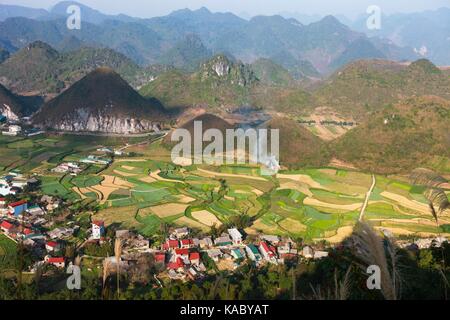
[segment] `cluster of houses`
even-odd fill
[[[100,152],[108,154],[113,154],[119,156],[123,156],[125,153],[121,150],[117,150],[119,149],[114,150],[110,148],[107,147],[97,148],[97,152]]]
[[[9,136],[17,136],[21,134],[22,130],[21,126],[15,124],[11,124],[2,130],[2,135]]]
[[[277,264],[281,264],[290,259],[296,259],[300,256],[309,259],[319,259],[327,256],[329,252],[323,251],[316,251],[310,247],[305,247],[301,250],[298,250],[295,243],[288,238],[284,239],[278,236],[272,235],[261,235],[256,243],[244,243],[243,236],[239,230],[235,228],[229,229],[213,240],[211,237],[197,238],[191,238],[189,230],[187,227],[175,229],[162,245],[160,249],[153,252],[154,253],[156,262],[163,265],[171,279],[188,279],[195,280],[200,279],[205,275],[206,269],[204,259],[208,258],[214,261],[217,266],[229,266],[227,270],[232,271],[248,260],[258,266],[268,263]]]
[[[60,164],[59,165],[51,170],[52,172],[59,173],[64,173],[64,174],[68,173],[72,175],[76,175],[82,172],[83,170],[77,163],[69,162],[65,162]]]
[[[94,155],[89,155],[88,157],[81,160],[82,163],[91,164],[103,165],[107,165],[111,164],[112,160],[107,158],[101,157]]]
[[[0,196],[15,195],[20,194],[25,186],[38,182],[35,178],[27,179],[18,171],[13,170],[5,175],[0,177]]]

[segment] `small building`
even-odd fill
[[[329,253],[326,251],[314,251],[314,259],[321,259],[327,257],[328,257]]]
[[[65,266],[65,261],[64,257],[54,257],[46,256],[45,259],[45,261],[49,264],[53,265],[58,268],[64,268]]]
[[[21,214],[28,209],[28,205],[26,200],[22,200],[9,204],[8,207],[9,211],[11,215],[17,216]]]
[[[183,239],[179,242],[181,243],[181,248],[186,249],[192,248],[193,247],[193,243],[192,239]]]
[[[53,252],[59,252],[57,251],[61,250],[61,244],[55,241],[48,241],[45,246],[46,249],[48,253]]]
[[[103,236],[104,238],[105,231],[104,222],[102,221],[93,221],[92,224],[92,238],[95,240],[100,240]]]
[[[174,235],[179,239],[185,237],[187,237],[189,235],[189,231],[187,227],[182,227],[184,228],[178,228],[174,230]]]
[[[163,248],[165,250],[169,250],[178,249],[180,247],[179,242],[178,240],[170,239],[169,239],[164,243]]]
[[[200,263],[200,253],[196,252],[193,252],[189,254],[189,260],[192,265],[199,265]]]
[[[22,128],[20,126],[16,125],[10,125],[8,129],[8,131],[2,131],[3,136],[4,135],[11,136],[15,136],[19,135],[22,130]]]
[[[211,249],[206,251],[208,255],[213,261],[218,262],[220,258],[223,254],[221,250],[219,249]]]
[[[277,262],[276,249],[272,246],[267,243],[268,242],[263,241],[260,243],[259,250],[264,258],[266,260],[270,262],[275,263]]]
[[[164,252],[159,252],[155,253],[155,263],[159,263],[160,264],[165,265],[166,255]]]
[[[234,245],[238,245],[242,244],[243,237],[241,233],[235,228],[231,228],[233,229],[228,229],[228,232],[231,237],[232,240]]]
[[[254,261],[255,262],[259,262],[262,258],[260,253],[254,244],[250,244],[246,246],[246,252],[250,260]]]
[[[220,238],[215,239],[214,244],[219,247],[224,247],[232,245],[233,243],[229,235],[225,233],[218,237]]]
[[[189,250],[187,249],[175,249],[175,254],[177,258],[180,258],[184,260],[184,259],[188,259],[189,255]]]
[[[199,242],[199,244],[200,248],[205,249],[205,248],[209,248],[213,246],[213,242],[211,238],[210,237],[206,237],[202,239]]]
[[[245,254],[241,249],[237,248],[233,249],[232,248],[231,253],[232,257],[236,260],[244,259],[245,258]]]
[[[12,230],[13,230],[15,226],[11,223],[10,223],[7,221],[2,221],[2,223],[0,225],[1,230],[5,233],[8,234],[10,234]]]
[[[278,245],[278,244],[280,241],[280,237],[275,235],[262,235],[260,236],[261,240],[266,241],[272,244],[273,245]]]
[[[180,270],[180,271],[184,268],[184,264],[182,259],[181,258],[177,258],[174,262],[170,262],[167,266],[168,269],[171,270]]]
[[[313,248],[309,246],[305,246],[302,250],[301,255],[306,258],[309,259],[315,258],[314,257],[314,252]]]
[[[0,208],[5,208],[6,206],[6,199],[4,198],[0,198]]]

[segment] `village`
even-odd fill
[[[289,238],[284,238],[274,235],[260,235],[256,242],[246,241],[242,232],[235,228],[231,228],[216,238],[206,235],[200,238],[191,236],[191,230],[187,227],[171,228],[170,234],[163,243],[152,245],[152,240],[146,238],[131,230],[115,230],[113,238],[120,240],[122,245],[122,254],[120,258],[120,268],[125,271],[139,260],[139,255],[152,254],[155,263],[159,265],[161,272],[160,276],[176,280],[201,280],[211,269],[206,260],[213,261],[219,270],[233,271],[244,263],[252,263],[257,267],[266,264],[283,264],[287,261],[295,261],[300,257],[307,259],[319,259],[328,255],[326,251],[314,250],[311,246],[297,247],[296,243]],[[48,215],[63,204],[55,198],[50,196],[43,196],[34,205],[24,200],[8,203],[5,198],[0,198],[0,226],[2,234],[17,243],[21,244],[31,252],[33,257],[42,258],[28,267],[28,271],[35,272],[37,268],[45,264],[61,269],[72,263],[65,254],[65,248],[74,234],[80,232],[81,226],[77,225],[72,221],[67,221],[64,226],[52,228],[53,223]],[[114,240],[107,236],[107,229],[103,221],[93,220],[86,232],[87,237],[80,249],[87,244],[100,245]],[[117,261],[114,257],[110,258],[104,257],[114,269]]]

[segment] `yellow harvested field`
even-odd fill
[[[87,197],[81,192],[80,188],[76,187],[73,187],[72,190],[78,194],[81,198],[82,199],[86,199]]]
[[[139,180],[146,183],[152,183],[157,181],[156,179],[150,176],[145,177],[140,179]]]
[[[177,196],[177,202],[186,203],[190,203],[196,200],[197,199],[184,195],[181,195]]]
[[[126,188],[130,188],[134,187],[134,184],[122,179],[123,178],[107,175],[103,175],[104,179],[101,183],[102,186],[109,187]]]
[[[205,225],[198,222],[185,216],[182,217],[174,221],[175,223],[176,224],[180,226],[185,226],[200,229],[204,231],[208,231],[209,228]]]
[[[303,203],[306,205],[314,206],[319,207],[335,209],[353,211],[361,208],[362,204],[363,203],[358,203],[343,205],[328,203],[309,197],[308,197],[304,199]]]
[[[217,176],[222,177],[227,177],[242,178],[260,181],[264,181],[266,182],[267,180],[261,177],[247,175],[239,174],[230,174],[218,172],[211,171],[199,168],[196,170],[204,174],[208,177],[212,176],[215,177]]]
[[[114,169],[113,172],[119,175],[121,175],[127,177],[133,177],[137,175],[138,174],[134,174],[121,171],[117,169]]]
[[[210,212],[206,210],[204,210],[200,211],[192,212],[192,216],[198,221],[210,227],[214,225],[218,226],[222,225],[221,221],[213,214]]]
[[[287,218],[285,219],[279,223],[280,226],[289,232],[294,233],[298,233],[303,232],[307,230],[307,227],[303,224],[300,221],[289,218]]]
[[[102,195],[100,203],[101,204],[107,203],[106,202],[110,195],[112,193],[119,189],[120,188],[114,187],[108,187],[101,185],[97,185],[90,188],[93,190],[94,190]]]
[[[106,226],[115,223],[122,223],[124,228],[131,228],[138,227],[141,225],[135,218],[137,209],[134,205],[130,207],[124,207],[120,209],[122,210],[117,210],[117,208],[109,208],[101,211],[93,216],[94,219],[104,221]]]
[[[188,206],[188,205],[184,204],[172,203],[168,203],[170,204],[166,204],[150,207],[149,209],[156,215],[161,218],[169,217],[172,216],[180,214],[184,212]]]
[[[307,185],[312,188],[321,189],[326,189],[319,183],[314,180],[309,176],[308,175],[296,174],[278,174],[275,176],[279,179],[288,179],[306,184]]]
[[[254,188],[253,190],[252,188],[252,192],[256,194],[258,196],[260,196],[264,194],[264,192],[258,189]]]
[[[384,229],[389,231],[395,234],[396,235],[411,235],[415,233],[413,232],[403,228],[392,227],[384,226],[378,226],[374,228],[381,231]]]
[[[227,195],[226,196],[225,194],[224,199],[231,201],[235,201],[235,198]]]
[[[429,215],[429,209],[428,205],[412,200],[409,199],[403,196],[393,193],[385,191],[381,193],[381,197],[382,196],[390,200],[394,201],[398,203],[402,206],[419,212],[423,214]]]
[[[124,168],[126,170],[132,171],[136,169],[135,167],[125,165],[120,167]]]
[[[351,235],[353,231],[354,226],[345,226],[337,229],[335,235],[327,238],[314,239],[314,241],[326,240],[327,241],[331,243],[339,243],[343,241],[343,240]]]
[[[244,231],[248,234],[259,234],[259,231],[261,231],[268,234],[280,234],[280,228],[276,225],[275,224],[270,226],[266,224],[260,219],[258,219],[253,223],[251,227],[245,229]]]
[[[307,196],[312,197],[313,195],[313,193],[305,186],[292,181],[287,181],[289,182],[282,182],[280,183],[280,187],[276,190],[281,190],[285,189],[296,190],[307,195]]]

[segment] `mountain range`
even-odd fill
[[[297,76],[320,72],[326,74],[352,59],[364,58],[411,59],[418,57],[412,48],[401,48],[388,41],[369,38],[363,33],[353,31],[333,17],[328,16],[317,22],[305,26],[293,18],[286,19],[280,16],[256,16],[248,21],[230,13],[213,13],[205,8],[193,11],[186,9],[176,11],[166,16],[147,19],[132,18],[122,15],[115,16],[105,15],[93,9],[80,5],[83,19],[81,30],[67,30],[65,9],[74,2],[61,2],[47,12],[18,7],[0,6],[0,43],[6,43],[12,51],[22,48],[32,42],[39,40],[47,43],[58,50],[66,51],[82,46],[107,47],[122,53],[139,65],[158,64],[172,64],[177,67],[190,70],[198,66],[199,60],[191,57],[207,58],[220,52],[229,55],[249,64],[260,58],[268,58],[281,65]],[[357,54],[357,48],[364,46],[363,54]],[[307,71],[301,72],[303,67],[307,67]]]

